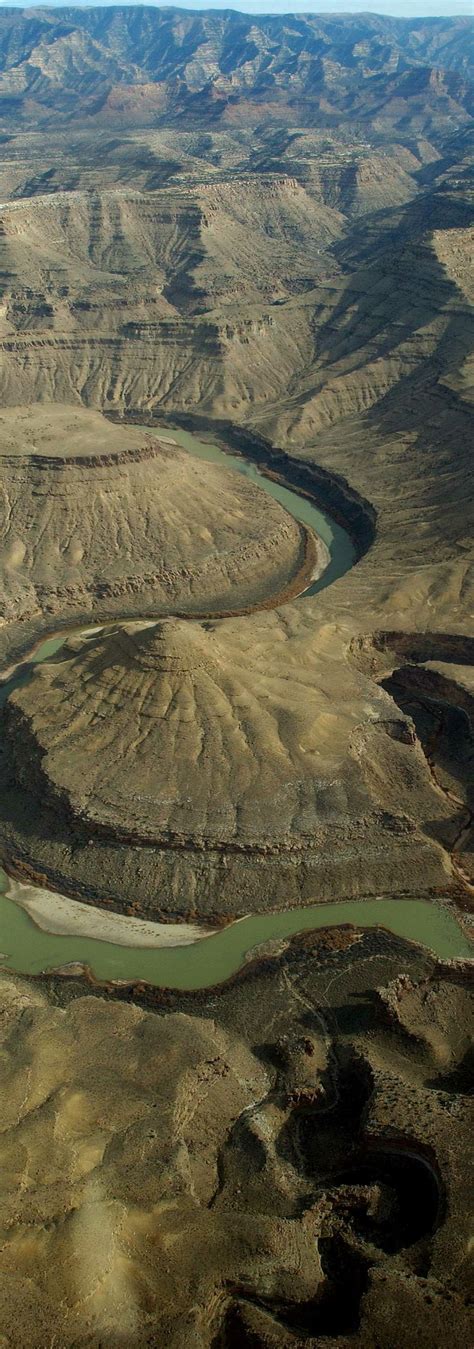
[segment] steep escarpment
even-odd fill
[[[36,979],[0,976],[1,1093],[0,1349],[287,1349],[428,1349],[469,1345],[469,1094],[472,1089],[470,963],[432,957],[422,945],[463,921],[454,949],[466,952],[473,893],[472,436],[472,112],[470,20],[402,20],[370,15],[259,16],[108,5],[96,8],[0,9],[0,395],[1,670],[0,849],[15,882],[0,899],[2,961],[40,973]],[[176,425],[242,451],[351,530],[355,565],[327,570],[323,586],[304,583],[327,559],[318,541],[248,478],[187,455],[172,442]],[[348,898],[372,922],[404,907],[425,915],[411,942],[348,925],[288,940],[305,906]],[[197,938],[244,915],[281,936],[255,949],[226,983],[216,938]],[[178,986],[152,947],[136,961],[113,941],[143,942],[145,916],[164,925],[147,938],[172,946],[179,921],[184,967],[195,960],[192,993],[156,987],[160,977]],[[79,930],[109,940],[100,966]],[[63,925],[76,936],[50,974]],[[249,924],[235,924],[220,938],[245,945]]]
[[[2,259],[4,308],[1,323],[3,400],[9,404],[36,398],[72,402],[80,395],[89,406],[151,408],[154,404],[236,408],[245,401],[279,394],[309,354],[311,312],[296,315],[290,326],[272,303],[308,289],[308,276],[323,271],[325,250],[341,232],[341,215],[317,202],[294,179],[271,177],[234,185],[196,186],[152,194],[119,192],[63,193],[9,204],[3,211]]]
[[[59,658],[31,672],[28,681],[9,694],[4,712],[3,801],[9,800],[1,829],[7,854],[66,891],[155,915],[229,916],[312,900],[384,892],[431,891],[456,884],[447,849],[452,832],[450,803],[440,800],[411,724],[395,717],[392,700],[370,679],[359,675],[353,666],[334,668],[334,632],[317,630],[312,642],[292,636],[280,612],[269,632],[267,615],[259,638],[250,620],[195,623],[170,619],[113,629],[68,640]]]
[[[356,418],[366,438],[396,436],[399,405],[401,432],[410,437],[432,417],[429,439],[438,456],[444,454],[438,411],[458,436],[460,457],[466,435],[453,419],[454,395],[460,412],[469,383],[471,332],[469,309],[469,202],[467,192],[442,172],[438,186],[403,207],[370,214],[365,225],[342,238],[348,224],[341,211],[316,202],[307,185],[289,176],[261,175],[150,193],[55,193],[4,207],[4,296],[1,389],[6,405],[37,398],[71,402],[78,398],[101,409],[194,413],[250,425],[274,443],[339,467],[344,433],[335,445],[331,431]],[[372,463],[371,453],[357,455],[357,462]]]
[[[141,128],[128,99],[121,110],[118,101],[111,111],[109,127],[68,127],[67,140],[60,125],[48,129],[47,139],[26,128],[12,127],[3,142],[0,163],[0,199],[5,202],[65,192],[102,192],[116,188],[150,193],[167,187],[193,183],[206,189],[223,185],[225,191],[239,183],[244,197],[249,185],[271,186],[272,180],[296,179],[317,203],[350,218],[408,201],[418,190],[423,167],[428,175],[442,155],[434,140],[422,136],[378,137],[375,146],[357,124],[338,129],[337,137],[321,128],[287,128],[279,122],[247,127],[208,126],[205,131],[180,125],[179,119],[170,126]],[[458,170],[463,132],[458,131],[453,139],[458,143],[454,159]],[[138,89],[138,113],[143,100]],[[447,142],[445,163],[451,149]],[[469,126],[464,133],[468,142]]]
[[[300,590],[317,566],[325,564],[326,554],[276,502],[238,476],[197,461],[170,441],[164,443],[142,431],[114,427],[100,415],[80,409],[44,405],[36,410],[15,409],[0,415],[2,487],[1,553],[4,571],[2,606],[4,619],[24,619],[43,613],[93,612],[102,606],[125,613],[128,605],[193,611],[245,608],[277,596],[295,584]]]
[[[440,968],[415,948],[382,934],[351,934],[336,948],[319,933],[266,963],[250,966],[244,979],[193,1002],[177,996],[164,1008],[152,991],[104,993],[49,976],[41,986],[12,976],[0,978],[4,1071],[9,1088],[1,1097],[0,1155],[3,1174],[1,1328],[15,1347],[33,1340],[38,1349],[48,1349],[54,1334],[66,1348],[127,1338],[130,1349],[141,1349],[156,1336],[171,1349],[217,1349],[256,1344],[298,1349],[305,1342],[404,1349],[443,1342],[461,1349],[471,1340],[469,1300],[469,1093],[472,1088],[472,1001],[465,972]],[[15,1158],[28,1156],[28,1186],[19,1186]]]
[[[331,126],[354,116],[377,127],[412,124],[423,129],[429,124],[448,126],[466,115],[470,96],[468,80],[472,62],[468,48],[469,20],[464,18],[399,20],[370,14],[354,15],[256,16],[235,14],[227,10],[198,14],[181,10],[113,7],[100,9],[42,10],[32,18],[28,11],[7,10],[2,13],[3,75],[0,88],[8,121],[36,115],[48,123],[59,111],[63,118],[94,118],[101,122],[123,114],[146,125],[157,120],[167,124],[186,115],[190,126],[292,118],[293,124]]]

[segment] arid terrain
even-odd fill
[[[46,907],[81,899],[81,931],[89,909],[136,925],[181,925],[184,948],[202,929],[335,901],[423,900],[471,935],[474,886],[474,706],[472,398],[472,23],[466,18],[401,21],[372,15],[268,17],[141,7],[62,9],[0,9],[0,673],[1,677],[0,848],[12,891],[0,895],[1,1123],[0,1349],[431,1349],[469,1344],[469,1103],[473,1083],[469,959],[439,957],[410,938],[348,925],[263,942],[231,979],[193,992],[120,976],[99,984],[86,957],[41,973],[14,954],[9,920],[23,880],[46,896]]]
[[[428,1349],[444,1341],[462,1349],[470,1340],[469,1091],[472,1008],[461,976],[434,966],[427,956],[381,935],[331,949],[330,935],[250,972],[219,995],[164,1010],[153,1000],[116,1001],[75,984],[49,980],[43,985],[5,977],[2,989],[3,1074],[0,1149],[5,1196],[2,1208],[2,1332],[8,1345],[40,1345],[136,1345],[283,1349],[359,1348]]]
[[[41,406],[8,409],[0,415],[2,489],[4,505],[2,551],[5,581],[2,618],[12,619],[61,614],[62,618],[97,608],[102,603],[111,612],[136,612],[137,604],[154,612],[240,609],[304,588],[305,580],[325,564],[325,549],[264,493],[252,490],[245,481],[192,458],[173,444],[132,429],[114,426],[98,414],[79,407]]]

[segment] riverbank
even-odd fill
[[[226,419],[211,419],[199,415],[174,411],[168,415],[129,410],[116,413],[108,410],[103,414],[116,425],[128,425],[145,430],[178,432],[201,438],[203,444],[217,444],[224,455],[240,455],[258,468],[261,474],[272,481],[286,484],[299,494],[305,495],[330,516],[351,537],[357,561],[368,551],[375,539],[377,516],[374,506],[351,486],[341,475],[333,473],[271,444],[260,432],[236,424]]]
[[[220,985],[238,973],[257,949],[261,960],[274,949],[275,942],[286,943],[303,932],[351,926],[354,930],[382,928],[397,936],[423,947],[442,960],[471,960],[474,950],[449,907],[438,902],[408,898],[397,900],[384,898],[317,904],[304,908],[247,917],[211,934],[198,929],[198,940],[194,937],[192,927],[184,926],[185,941],[179,944],[176,927],[170,926],[171,940],[138,943],[137,937],[143,920],[130,920],[132,940],[124,946],[121,941],[126,917],[107,928],[107,918],[116,919],[117,915],[97,915],[97,911],[80,905],[77,921],[81,929],[89,913],[89,931],[87,935],[77,930],[73,910],[77,901],[59,902],[56,915],[56,896],[52,894],[46,900],[40,895],[35,906],[17,895],[0,895],[0,947],[4,966],[20,973],[35,975],[68,966],[88,968],[97,982],[144,983],[157,987],[195,991]],[[50,925],[68,926],[68,933],[51,932],[36,924],[39,914]],[[148,931],[153,927],[158,938],[160,925],[144,924]],[[108,930],[108,941],[96,934]]]
[[[91,906],[54,891],[19,882],[0,868],[0,893],[24,910],[39,929],[54,936],[86,937],[128,948],[151,948],[185,946],[211,936],[215,929],[189,924],[155,923],[151,921]]]
[[[224,872],[215,875],[215,911],[198,910],[208,923],[207,929],[195,923],[176,922],[176,915],[170,912],[170,923],[137,916],[142,910],[133,853],[127,894],[122,883],[120,898],[126,913],[112,912],[109,905],[118,901],[112,890],[105,888],[102,900],[83,902],[88,890],[87,873],[78,888],[80,900],[62,893],[61,875],[56,876],[59,893],[45,889],[44,876],[55,872],[45,863],[37,885],[11,878],[1,901],[5,938],[0,938],[0,948],[16,945],[17,956],[10,950],[6,961],[26,961],[29,973],[40,973],[54,962],[57,967],[88,966],[98,980],[123,981],[143,980],[156,987],[183,987],[191,990],[213,986],[237,974],[254,950],[268,951],[274,942],[287,942],[298,933],[350,924],[356,929],[383,927],[406,940],[417,942],[444,959],[471,958],[472,948],[449,908],[427,899],[407,899],[408,884],[404,896],[385,898],[386,881],[377,879],[378,890],[369,897],[337,901],[328,894],[322,877],[317,878],[320,843],[311,834],[315,871],[302,886],[293,874],[296,849],[291,845],[284,907],[276,911],[277,890],[269,876],[267,912],[255,913],[243,886],[231,875],[226,876],[241,904],[241,915],[232,914],[224,898]],[[312,562],[311,539],[318,548],[321,528],[327,539],[320,545],[331,552],[330,566],[303,592],[308,596],[346,571],[355,557],[348,534],[314,510],[309,489],[300,485],[298,495],[282,484],[280,475],[272,467],[255,468],[240,457],[234,468],[252,479],[265,480],[268,490],[300,519],[306,540],[304,566]],[[103,620],[92,626],[90,614],[85,622],[70,629],[62,622],[62,634],[45,637],[18,669],[10,668],[9,675],[21,680],[35,664],[52,657],[71,632],[94,636],[104,625]],[[229,453],[208,442],[198,442],[186,432],[178,431],[180,446],[229,467]],[[161,895],[166,903],[166,888],[146,882],[146,894],[158,903]],[[393,826],[401,848],[410,837],[410,830]],[[141,619],[123,618],[123,622],[154,626],[148,613]],[[94,847],[83,850],[86,869],[94,864]],[[101,848],[99,872],[106,887],[105,852]],[[332,895],[341,894],[333,858]],[[223,927],[214,922],[218,902],[222,904]],[[229,873],[227,853],[237,846],[227,840],[225,864]],[[252,846],[253,866],[259,850],[254,838]],[[149,851],[140,850],[142,871]],[[268,843],[262,861],[268,865]],[[318,905],[312,902],[315,893],[321,896]],[[337,830],[331,825],[333,845]],[[257,880],[262,891],[261,868]],[[202,848],[197,857],[202,867]],[[225,614],[207,614],[215,619]]]

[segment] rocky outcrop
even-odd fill
[[[466,1250],[470,1235],[469,1182],[469,1095],[473,1077],[468,1055],[473,1010],[466,989],[441,976],[425,956],[382,934],[370,934],[350,954],[301,949],[248,969],[246,981],[201,994],[199,1000],[137,988],[99,991],[74,968],[36,983],[9,976],[0,977],[2,1052],[10,1089],[0,1100],[0,1132],[3,1181],[1,1294],[2,1330],[14,1349],[33,1340],[39,1349],[48,1349],[53,1334],[68,1349],[83,1341],[95,1346],[126,1335],[130,1349],[144,1349],[151,1336],[176,1349],[223,1349],[248,1342],[295,1349],[308,1339],[393,1349],[395,1305],[397,1349],[448,1341],[457,1349],[470,1341]],[[402,961],[406,973],[402,1001],[404,1023],[388,1024],[371,992],[381,975],[391,986]],[[28,1186],[20,1186],[11,1161],[28,1153]]]
[[[462,119],[469,95],[468,21],[464,18],[404,21],[375,15],[304,15],[289,24],[280,16],[235,15],[224,10],[217,21],[212,14],[182,16],[179,11],[141,7],[138,17],[117,6],[113,12],[70,10],[66,29],[54,10],[45,9],[33,20],[28,12],[6,10],[2,17],[3,66],[2,91],[8,117],[24,115],[36,107],[42,120],[83,115],[104,122],[121,119],[146,125],[186,115],[192,127],[228,120],[258,121],[269,107],[277,106],[281,120],[292,119],[291,126],[313,125],[318,117],[323,126],[332,126],[341,115],[405,124],[408,116],[423,113],[441,122],[449,112]]]
[[[306,901],[391,892],[417,892],[429,893],[451,882],[441,845],[423,832],[424,821],[441,809],[423,754],[410,735],[386,735],[387,696],[366,683],[359,684],[359,704],[349,706],[339,674],[339,695],[347,709],[345,721],[328,718],[326,683],[314,684],[314,654],[306,645],[277,636],[274,652],[265,643],[250,661],[240,642],[249,619],[218,623],[167,619],[141,625],[133,624],[70,640],[53,663],[37,667],[23,686],[10,693],[5,709],[4,787],[10,800],[2,829],[6,851],[49,877],[61,890],[125,908],[133,901],[145,914],[185,914],[192,907],[201,919],[286,907]],[[371,695],[375,722],[364,724]],[[327,668],[334,685],[334,668],[329,648]]]
[[[1,607],[4,619],[24,619],[38,613],[93,612],[106,604],[109,611],[126,612],[127,607],[151,606],[155,611],[222,612],[251,608],[299,592],[326,559],[325,549],[271,498],[236,475],[195,460],[184,451],[145,432],[115,426],[94,412],[43,405],[41,409],[5,411],[0,418],[3,508],[0,524],[0,548],[5,571]]]

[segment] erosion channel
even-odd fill
[[[153,985],[195,990],[218,984],[238,972],[250,953],[274,941],[285,941],[299,932],[350,924],[357,928],[382,926],[399,936],[426,946],[442,959],[471,957],[473,948],[447,905],[414,897],[399,899],[382,898],[319,904],[240,919],[217,932],[183,925],[178,929],[167,924],[144,922],[142,939],[140,918],[132,920],[53,893],[13,881],[0,870],[0,958],[3,965],[22,973],[37,974],[52,968],[73,971],[87,966],[100,981],[144,981]],[[257,467],[243,456],[232,455],[184,430],[171,430],[166,436],[194,455],[245,475],[273,496],[295,518],[314,531],[327,547],[330,559],[325,571],[304,590],[304,596],[314,595],[348,571],[356,559],[355,548],[347,532],[307,498],[262,474]],[[53,659],[71,631],[46,638],[32,655],[11,671],[1,690],[2,702],[14,686],[27,680],[33,665]],[[133,937],[126,934],[133,926]]]

